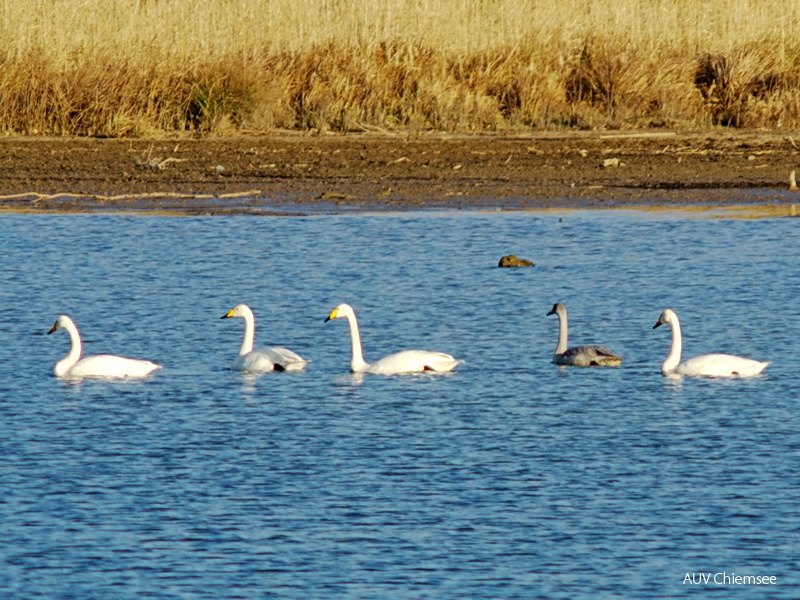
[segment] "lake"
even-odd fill
[[[431,212],[283,217],[187,217],[112,215],[1,215],[0,328],[0,591],[4,598],[670,598],[701,588],[718,596],[797,598],[800,587],[800,341],[800,257],[796,218],[740,219],[729,213],[591,210],[572,212]],[[442,350],[466,361],[451,375],[350,376],[349,330],[343,321],[323,322],[334,305],[351,303],[358,316],[367,361],[406,347]],[[113,353],[156,361],[164,368],[141,381],[63,381],[51,371],[70,346],[65,332],[45,335],[59,314],[70,314],[83,335],[84,354]],[[685,357],[717,350],[773,362],[762,376],[750,379],[664,378],[659,371],[670,345],[669,327],[652,328],[666,306],[681,317]],[[248,376],[228,369],[243,338],[243,321],[219,318],[237,303],[247,303],[256,315],[256,345],[285,345],[311,361],[305,372]],[[570,344],[603,343],[625,358],[620,368],[586,369],[553,366],[558,321],[545,315],[558,300],[569,309]],[[537,263],[533,268],[499,269],[499,258],[512,253]],[[764,576],[766,584],[746,583],[735,576]]]

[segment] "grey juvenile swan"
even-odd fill
[[[559,365],[567,365],[587,367],[592,366],[619,366],[623,359],[607,348],[599,345],[567,347],[568,333],[568,323],[566,307],[561,303],[556,303],[547,315],[557,314],[559,321],[559,332],[558,343],[553,356],[552,362]]]

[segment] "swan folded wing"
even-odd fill
[[[621,363],[623,359],[606,347],[598,345],[590,346],[578,346],[570,348],[560,354],[556,354],[553,361],[557,364],[580,366],[617,366]]]
[[[420,350],[404,350],[382,358],[369,365],[368,372],[376,374],[395,374],[430,371],[435,372],[450,372],[463,362],[446,353]]]
[[[718,353],[695,356],[679,364],[671,373],[679,375],[694,375],[714,377],[747,376],[759,375],[770,364],[752,359]]]
[[[151,361],[127,358],[113,355],[94,355],[80,360],[64,374],[68,377],[143,377],[161,367]]]
[[[252,373],[274,371],[298,371],[304,369],[307,361],[294,352],[288,349],[280,347],[271,347],[254,350],[244,355],[237,356],[232,366],[234,370],[246,371]]]
[[[287,371],[294,371],[303,370],[308,362],[296,353],[286,348],[280,347],[271,347],[266,349],[266,351],[274,355],[273,361]]]

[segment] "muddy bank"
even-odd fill
[[[0,141],[0,210],[51,211],[166,211],[190,214],[229,213],[299,214],[335,211],[455,208],[462,209],[500,208],[511,209],[768,204],[792,204],[800,201],[798,192],[789,192],[789,173],[800,168],[800,134],[727,131],[688,133],[658,131],[629,133],[550,133],[538,135],[303,135],[297,134],[251,135],[228,138],[143,140],[47,138],[6,138]]]

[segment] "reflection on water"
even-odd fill
[[[799,513],[796,495],[800,437],[797,419],[799,266],[795,219],[686,218],[678,212],[570,212],[566,213],[443,213],[272,218],[201,218],[4,215],[0,232],[5,258],[0,287],[0,482],[1,588],[5,597],[457,597],[673,597],[682,593],[687,571],[776,575],[769,597],[796,597]],[[351,376],[347,335],[323,326],[323,318],[340,302],[350,302],[359,314],[367,361],[404,348],[436,348],[467,360],[450,376]],[[42,335],[61,312],[74,317],[84,337],[84,352],[145,356],[165,367],[146,381],[59,381],[52,376],[52,365],[67,352],[67,342]],[[681,314],[685,357],[720,350],[773,362],[761,378],[724,380],[664,378],[659,371],[670,341],[651,326],[666,306]],[[241,301],[254,308],[259,344],[287,346],[312,360],[305,372],[250,376],[228,370],[241,342],[241,329],[224,326],[218,315]],[[570,345],[604,343],[626,358],[617,369],[558,368],[550,363],[558,329],[544,314],[559,300],[570,309]],[[498,258],[513,253],[537,263],[531,269],[496,269]]]

